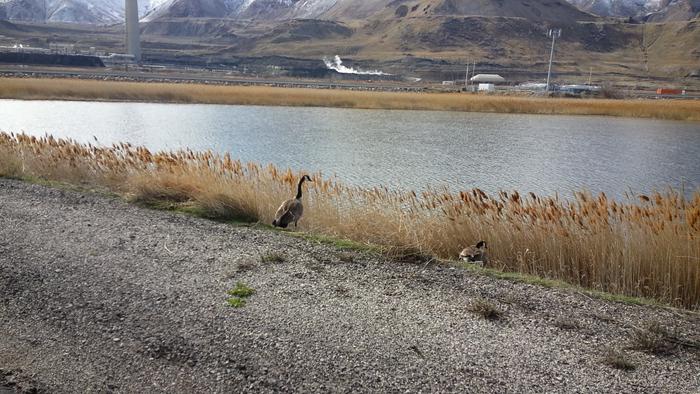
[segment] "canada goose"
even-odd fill
[[[300,219],[303,213],[303,206],[301,201],[302,195],[302,185],[304,181],[308,181],[312,182],[311,178],[307,175],[305,175],[299,180],[297,194],[295,198],[284,201],[278,209],[275,215],[275,218],[272,223],[276,227],[286,228],[290,223],[294,223],[296,229],[298,220]]]
[[[459,255],[460,260],[477,263],[484,264],[487,262],[487,258],[486,251],[487,247],[485,241],[480,241],[475,245],[469,246],[461,251]]]

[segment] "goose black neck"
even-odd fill
[[[302,197],[302,185],[303,183],[306,179],[306,177],[302,177],[298,184],[298,191],[296,197],[296,199],[301,199]]]

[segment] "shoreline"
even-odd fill
[[[559,279],[577,286],[649,298],[697,310],[700,291],[700,272],[695,262],[699,249],[694,237],[700,229],[700,190],[689,199],[670,189],[666,194],[642,195],[624,203],[583,192],[576,194],[574,203],[534,194],[521,195],[516,191],[490,196],[478,189],[453,194],[436,191],[421,194],[399,193],[384,189],[363,190],[312,174],[317,181],[307,187],[308,210],[301,227],[314,234],[341,238],[364,244],[380,245],[395,258],[420,256],[449,259],[476,239],[489,238],[489,257],[498,269]],[[0,175],[10,178],[34,178],[92,187],[122,196],[130,200],[213,219],[254,223],[272,223],[271,215],[296,184],[299,174],[251,162],[246,163],[207,152],[178,151],[153,153],[144,148],[122,144],[100,148],[51,137],[14,136],[0,132]],[[590,253],[587,246],[604,239],[607,246]],[[640,281],[646,284],[643,290],[633,284]],[[687,242],[676,236],[688,233]],[[404,223],[415,224],[408,229]],[[413,209],[403,209],[408,203]]]
[[[216,103],[171,101],[153,101],[134,99],[129,100],[125,99],[112,99],[62,98],[58,97],[46,98],[10,98],[0,97],[0,101],[4,100],[27,101],[67,102],[84,103],[113,103],[136,104],[188,105],[201,105],[205,106],[210,105],[253,107],[305,108],[359,110],[396,111],[413,111],[436,112],[457,112],[487,114],[498,115],[519,115],[542,116],[594,117],[611,118],[615,118],[640,119],[638,118],[621,115],[592,114],[570,113],[546,113],[512,112],[476,111],[442,110],[420,109],[390,108],[371,108],[351,107],[308,105],[292,105],[256,104]],[[641,119],[672,122],[697,123],[700,119],[690,119],[642,118]]]
[[[63,78],[0,78],[0,99],[77,101],[126,102],[175,104],[207,104],[306,107],[363,109],[447,111],[456,112],[506,113],[542,115],[565,115],[606,116],[686,121],[700,121],[700,100],[601,99],[575,98],[548,98],[527,96],[421,92],[378,92],[335,89],[298,88],[259,86],[213,85],[194,83],[131,82],[83,80],[76,79],[67,84]]]

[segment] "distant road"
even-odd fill
[[[50,70],[31,67],[27,68],[7,67],[0,67],[0,76],[67,78],[98,79],[169,83],[197,83],[221,85],[247,85],[323,89],[336,89],[391,92],[400,91],[418,92],[427,90],[436,91],[456,92],[459,88],[454,86],[444,87],[436,83],[430,84],[420,84],[397,81],[363,81],[359,82],[306,79],[281,79],[225,76],[220,72],[195,71],[191,73],[176,69],[172,72],[152,71],[120,71],[106,69],[102,71],[91,69]],[[641,90],[628,90],[629,95],[634,98],[685,100],[695,100],[700,99],[700,92],[691,91],[684,95],[658,95],[655,91]],[[511,91],[511,87],[504,87],[498,90]],[[523,91],[513,90],[516,94]]]
[[[103,78],[155,82],[195,82],[217,84],[244,85],[261,85],[291,87],[329,89],[346,89],[392,91],[421,91],[428,87],[427,85],[413,85],[397,82],[392,84],[385,81],[369,82],[306,80],[275,79],[231,77],[225,77],[218,73],[212,73],[208,75],[194,74],[181,75],[176,74],[157,72],[131,71],[94,71],[89,69],[81,70],[62,70],[58,71],[41,69],[28,69],[4,68],[0,67],[0,75],[9,76],[61,77],[68,78],[103,79]]]

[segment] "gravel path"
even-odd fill
[[[10,390],[49,392],[274,392],[278,391],[315,392],[611,392],[677,393],[700,392],[700,353],[693,346],[677,345],[661,356],[631,348],[636,328],[657,320],[677,332],[673,335],[685,341],[698,341],[700,322],[698,314],[602,301],[579,293],[499,280],[447,266],[387,262],[371,254],[349,253],[268,230],[226,225],[183,215],[140,208],[112,198],[61,190],[0,178],[0,394]],[[227,292],[240,280],[256,290],[242,309],[226,306]],[[501,319],[489,320],[469,308],[480,297],[504,311]],[[636,369],[628,371],[611,367],[604,360],[608,348],[620,349]],[[280,253],[285,262],[261,262],[268,253]]]

